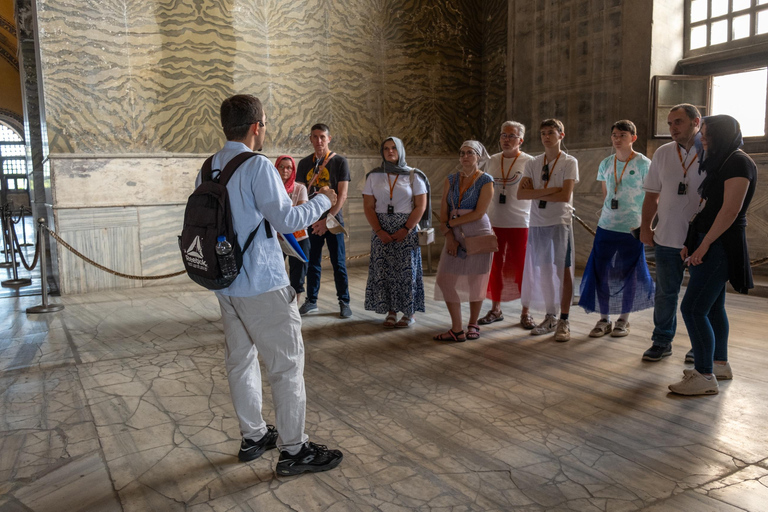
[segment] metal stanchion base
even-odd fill
[[[50,304],[46,306],[41,304],[37,306],[27,308],[26,311],[27,314],[35,314],[56,312],[64,309],[64,305],[58,304]]]
[[[13,267],[13,263],[11,262],[0,262],[0,268],[11,268]],[[21,263],[17,262],[16,262],[16,267],[19,267]]]
[[[12,279],[0,282],[1,287],[19,287],[28,286],[32,284],[31,279],[25,278],[20,278],[18,279]]]

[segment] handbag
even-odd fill
[[[483,235],[468,237],[464,237],[464,243],[467,254],[470,255],[492,253],[499,251],[497,238],[495,234],[490,234],[488,235]]]

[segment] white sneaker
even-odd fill
[[[569,320],[558,319],[555,335],[554,337],[556,342],[566,342],[570,340],[570,335]]]
[[[683,379],[679,382],[668,386],[670,391],[677,394],[690,396],[697,395],[707,395],[718,394],[719,390],[717,379],[714,375],[711,379],[707,379],[695,369],[687,369],[683,371],[684,375]]]
[[[589,336],[595,338],[601,337],[612,332],[612,323],[608,320],[600,319],[592,330],[590,331]]]
[[[554,331],[557,325],[557,320],[555,316],[547,314],[542,322],[531,330],[531,334],[536,335],[541,335],[549,333]]]
[[[629,329],[630,325],[628,321],[622,319],[618,319],[615,323],[615,325],[611,334],[612,337],[626,337],[629,333]]]
[[[718,381],[724,380],[728,380],[733,379],[733,375],[731,367],[728,361],[725,365],[719,365],[715,363],[713,365],[713,372]]]

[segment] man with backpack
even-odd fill
[[[336,193],[327,187],[321,188],[313,199],[294,208],[274,167],[264,155],[255,155],[242,162],[226,184],[230,212],[239,251],[253,232],[252,243],[244,247],[239,274],[230,285],[215,292],[220,304],[226,344],[226,365],[231,394],[243,438],[238,458],[242,461],[254,460],[271,448],[280,447],[280,454],[276,470],[278,476],[329,470],[337,466],[343,458],[342,452],[309,442],[305,432],[306,395],[303,375],[304,351],[300,318],[295,293],[289,284],[278,239],[272,233],[272,227],[283,233],[290,233],[313,223],[335,203]],[[211,169],[225,169],[226,164],[242,153],[261,150],[265,137],[266,117],[259,99],[250,95],[237,95],[224,100],[221,106],[221,123],[228,142],[212,157]],[[266,368],[272,391],[277,428],[266,424],[262,416],[262,394],[259,353]],[[203,180],[198,175],[197,186]]]

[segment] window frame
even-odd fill
[[[18,146],[23,149],[22,154],[15,156],[4,156],[0,147],[0,194],[3,204],[6,204],[10,195],[29,194],[30,190],[29,175],[27,168],[25,143],[22,135],[17,132],[14,128],[3,122],[2,126],[6,128],[18,136],[20,140],[14,142],[0,140],[0,146]],[[5,166],[5,161],[16,161],[21,162],[21,172],[6,173]],[[20,188],[17,186],[22,178],[26,183],[26,188]],[[9,180],[14,180],[14,188],[9,187]]]
[[[757,45],[768,43],[768,33],[762,34],[757,34],[758,13],[768,10],[768,3],[758,5],[758,0],[750,0],[750,6],[739,11],[733,12],[733,0],[728,0],[728,9],[726,14],[712,17],[712,0],[707,0],[707,16],[703,21],[691,22],[691,4],[693,0],[685,0],[684,7],[684,49],[683,54],[685,59],[733,49],[742,48],[746,46]],[[733,18],[745,15],[750,14],[751,19],[749,36],[738,39],[733,39]],[[727,21],[728,41],[714,45],[710,43],[712,34],[711,24],[720,21]],[[707,44],[703,47],[694,49],[690,48],[692,30],[701,26],[707,26]]]

